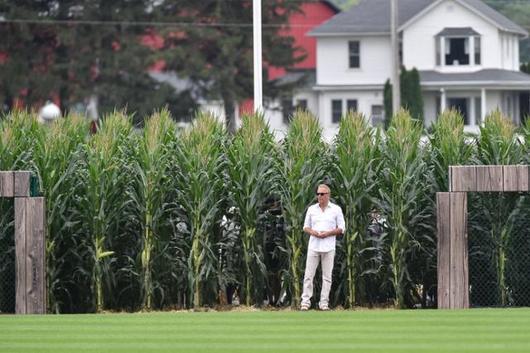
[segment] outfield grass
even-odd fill
[[[408,311],[376,310],[321,312],[264,311],[258,312],[214,312],[194,313],[190,312],[86,315],[0,316],[0,353],[77,352],[312,352],[482,352],[530,352],[530,309],[474,309],[461,311],[423,310]]]

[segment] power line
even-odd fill
[[[252,23],[240,22],[241,23],[234,22],[230,23],[216,22],[207,23],[199,22],[172,22],[150,21],[117,21],[85,20],[50,20],[22,19],[5,19],[0,21],[0,25],[12,23],[46,25],[65,25],[69,26],[78,25],[90,25],[113,26],[123,26],[158,27],[200,27],[207,28],[222,27],[245,28],[252,28]],[[262,24],[262,27],[267,28],[298,28],[302,29],[309,28],[314,28],[315,24],[284,23],[286,24]],[[357,28],[358,26],[354,24],[350,25],[342,24],[339,26],[332,26],[338,30],[345,29]],[[529,25],[518,25],[526,29],[530,29]]]
[[[172,22],[150,21],[112,21],[90,20],[56,20],[16,19],[5,19],[0,21],[0,25],[6,23],[34,24],[51,25],[91,25],[120,26],[165,27],[235,27],[252,28],[252,23],[247,23],[243,22],[239,23],[231,23],[213,22],[209,23],[197,22]],[[284,28],[288,27],[295,28],[311,28],[315,25],[305,24],[289,24],[263,24],[262,27],[267,28]]]

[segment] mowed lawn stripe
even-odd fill
[[[447,352],[451,351],[468,352],[530,352],[530,309],[474,309],[461,311],[423,310],[407,311],[373,310],[322,312],[265,311],[257,312],[218,312],[196,313],[189,312],[87,315],[7,316],[0,316],[0,352],[50,352],[65,351],[88,352],[144,352],[148,351],[165,352],[227,352],[240,351],[253,352],[276,351],[302,352],[307,351],[324,351],[345,352],[355,350],[366,352]]]

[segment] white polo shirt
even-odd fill
[[[345,230],[345,225],[343,213],[341,207],[329,201],[327,206],[323,211],[320,207],[318,203],[310,206],[307,211],[304,223],[304,228],[308,227],[316,231],[327,231],[339,228],[344,232]],[[318,238],[314,236],[310,236],[308,249],[319,252],[328,252],[335,249],[336,241],[336,237],[332,236],[324,238]]]

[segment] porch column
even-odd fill
[[[440,91],[441,96],[440,101],[440,112],[443,113],[446,109],[446,93],[444,88],[441,88]]]
[[[516,125],[520,125],[522,120],[520,114],[520,96],[519,92],[515,91],[513,92],[514,106],[514,116],[513,118]]]
[[[481,90],[481,123],[485,121],[486,111],[486,90],[487,89],[483,88]]]
[[[475,103],[475,98],[472,96],[468,99],[469,103],[469,124],[470,126],[474,126],[478,125],[476,119],[476,111],[478,108]]]

